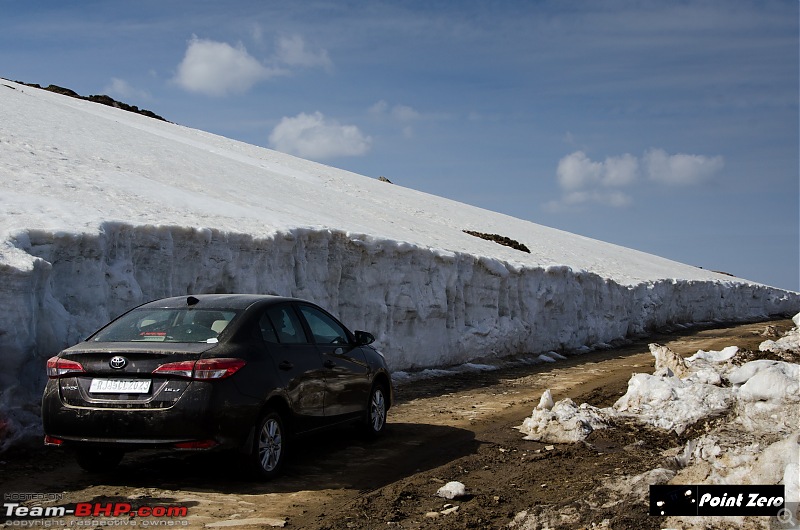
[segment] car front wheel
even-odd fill
[[[257,426],[251,458],[253,463],[253,468],[257,475],[265,479],[271,479],[279,474],[285,457],[286,449],[286,436],[284,430],[284,425],[281,417],[276,411],[269,411],[262,417]]]
[[[364,425],[367,435],[374,437],[382,433],[386,425],[387,409],[387,396],[384,387],[380,384],[375,384],[371,389]]]

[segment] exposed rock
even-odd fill
[[[462,230],[464,233],[487,240],[492,241],[505,246],[528,253],[530,253],[530,249],[522,243],[504,236],[468,230]]]
[[[83,100],[90,101],[132,112],[163,121],[167,121],[162,117],[146,109],[140,109],[136,106],[129,105],[125,103],[117,101],[107,95],[91,95],[87,97],[82,96],[70,89],[51,84],[44,88],[38,84],[32,83],[26,83],[19,81],[14,82],[36,88]]]

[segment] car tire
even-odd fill
[[[119,464],[124,455],[123,451],[116,449],[85,447],[76,449],[76,460],[79,466],[87,472],[96,473],[111,471]]]
[[[385,386],[379,383],[375,383],[370,392],[368,404],[363,424],[363,430],[368,437],[377,437],[383,432],[386,426],[387,410],[387,392]]]
[[[251,462],[251,468],[257,477],[263,479],[271,479],[279,475],[286,455],[287,434],[284,429],[284,423],[280,414],[274,411],[268,411],[261,418],[257,424],[250,458]]]

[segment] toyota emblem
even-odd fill
[[[109,363],[110,367],[114,369],[121,369],[125,367],[127,363],[127,361],[124,357],[120,356],[115,356],[111,358]]]

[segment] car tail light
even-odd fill
[[[191,379],[194,368],[195,361],[182,361],[180,362],[170,363],[162,365],[155,369],[152,374],[171,375],[183,378]]]
[[[244,360],[232,358],[222,358],[216,359],[198,360],[195,366],[194,379],[201,380],[223,379],[232,375],[246,364]]]
[[[44,444],[47,446],[61,446],[64,442],[60,439],[49,435],[45,435],[44,440]]]
[[[184,361],[165,364],[160,366],[153,371],[153,374],[166,375],[171,375],[183,378],[203,381],[223,379],[232,375],[246,364],[245,360],[233,358],[218,358],[216,359],[207,359],[195,361]]]
[[[174,443],[173,447],[177,449],[198,450],[210,449],[218,445],[216,441],[212,439],[206,440],[198,440],[194,441]]]
[[[76,373],[81,373],[85,372],[83,366],[78,362],[57,357],[55,357],[48,359],[46,366],[48,378],[57,378]]]

